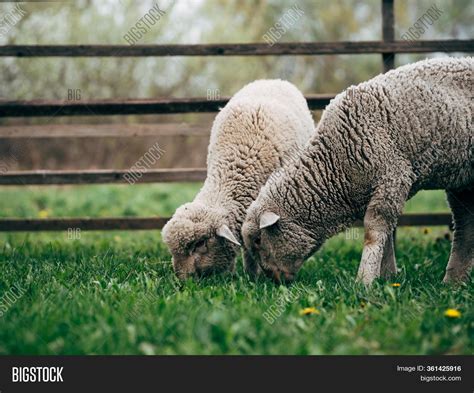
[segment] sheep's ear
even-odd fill
[[[222,237],[239,246],[241,246],[241,245],[234,235],[230,229],[226,224],[223,224],[217,229],[216,234],[221,237]]]
[[[260,220],[259,228],[261,229],[272,226],[273,225],[280,219],[280,216],[272,212],[268,211],[266,211],[261,215]]]

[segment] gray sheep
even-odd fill
[[[292,280],[306,258],[318,250],[325,240],[362,218],[364,222],[365,240],[358,276],[359,281],[369,285],[378,276],[387,276],[396,272],[396,267],[393,243],[393,232],[406,200],[422,189],[445,189],[454,219],[454,238],[444,281],[449,282],[469,279],[474,257],[474,157],[472,121],[473,109],[473,57],[463,58],[438,58],[407,65],[350,88],[333,99],[325,111],[315,133],[296,162],[286,168],[285,173],[278,181],[267,183],[250,207],[242,231],[248,257],[252,257],[267,275],[276,280]]]
[[[163,228],[163,238],[172,254],[175,273],[181,278],[233,270],[235,258],[241,243],[241,228],[248,206],[256,197],[270,175],[284,163],[296,158],[306,142],[314,131],[314,123],[305,99],[299,90],[289,82],[278,80],[260,80],[249,84],[240,90],[217,115],[212,128],[207,160],[207,178],[202,188],[193,201],[178,208],[171,220]]]

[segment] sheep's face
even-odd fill
[[[307,257],[311,255],[320,245],[318,241],[304,229],[293,219],[277,208],[262,209],[255,206],[250,208],[242,228],[242,233],[245,249],[246,267],[254,268],[258,266],[267,276],[278,282],[291,282]]]
[[[172,254],[173,267],[177,276],[181,279],[206,276],[215,273],[230,271],[234,269],[236,254],[240,245],[237,239],[229,228],[224,222],[225,214],[215,209],[193,202],[182,206],[178,209],[173,217],[164,227],[162,233],[163,239]]]

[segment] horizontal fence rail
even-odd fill
[[[168,217],[151,217],[141,218],[130,217],[126,218],[62,218],[40,219],[0,219],[0,231],[64,231],[70,229],[80,229],[84,231],[97,230],[140,230],[161,229],[170,218]],[[438,214],[410,214],[402,215],[399,220],[398,226],[450,226],[452,222],[451,214],[446,213]],[[354,226],[359,227],[363,227],[362,221],[358,221]]]
[[[80,229],[84,231],[97,230],[140,230],[161,229],[170,218],[162,218],[158,217],[148,218],[129,218],[68,218],[46,219],[0,219],[0,231],[62,231],[70,229]]]
[[[59,185],[82,184],[97,184],[120,183],[128,184],[143,183],[184,182],[193,182],[206,180],[206,168],[191,168],[189,169],[159,169],[143,171],[113,170],[85,170],[87,171],[76,170],[66,171],[68,170],[50,171],[44,170],[28,171],[8,172],[0,176],[0,185]],[[130,182],[126,180],[130,178]]]
[[[26,125],[0,126],[0,138],[66,138],[105,137],[133,137],[156,136],[210,136],[211,123],[193,124],[195,123],[179,123],[134,124],[70,124]]]
[[[230,98],[229,96],[218,100],[210,100],[198,97],[196,98],[141,99],[119,99],[97,100],[84,100],[78,101],[56,100],[0,101],[0,117],[27,117],[80,116],[113,115],[158,114],[186,113],[195,112],[216,112],[227,104]],[[334,96],[334,94],[315,94],[306,96],[309,108],[313,110],[320,110],[325,108]]]
[[[451,39],[446,40],[394,41],[367,41],[351,42],[347,41],[327,42],[312,42],[276,43],[271,46],[265,43],[210,44],[178,45],[46,45],[8,45],[0,46],[0,56],[17,57],[133,57],[156,56],[251,56],[274,55],[325,55],[403,53],[452,52],[474,52],[474,40]]]

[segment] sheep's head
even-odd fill
[[[316,240],[313,234],[299,225],[296,219],[272,202],[264,203],[260,198],[250,206],[242,229],[245,251],[245,265],[253,267],[257,266],[269,277],[278,282],[291,282],[307,257],[309,257],[322,243]]]
[[[173,217],[164,227],[162,233],[163,239],[172,254],[173,265],[176,275],[181,279],[196,276],[196,277],[234,270],[235,259],[240,243],[226,222],[226,215],[224,211],[206,206],[197,202],[192,202],[179,207]]]

